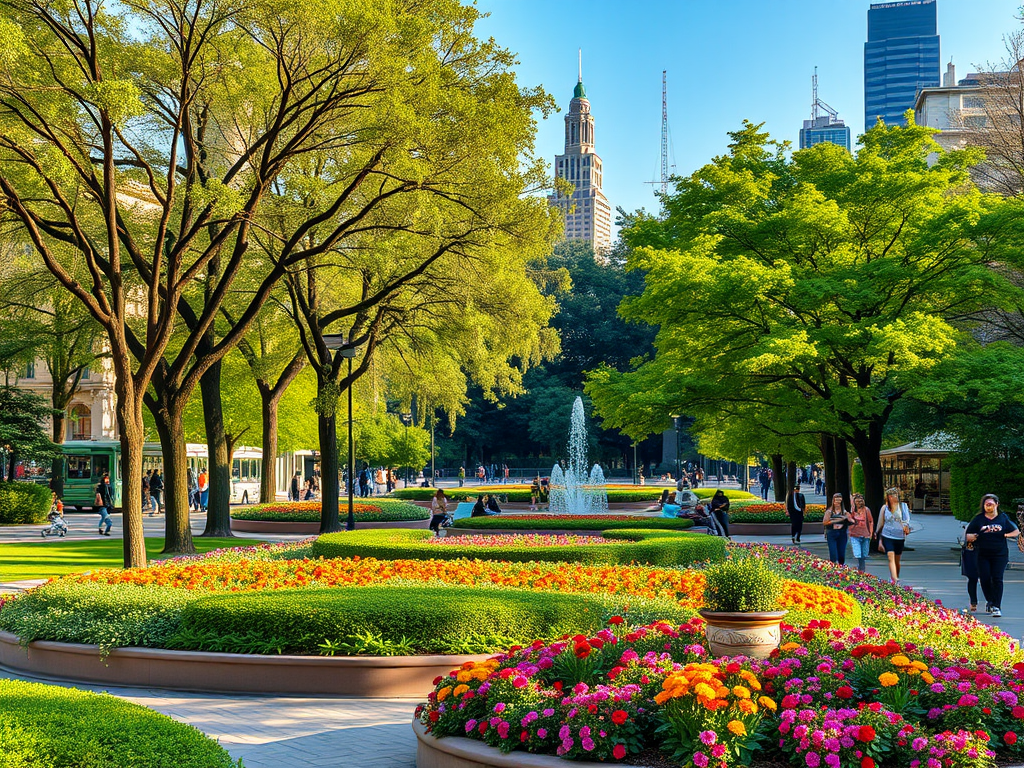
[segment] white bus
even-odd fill
[[[259,499],[262,463],[262,449],[253,447],[239,446],[233,452],[231,476],[231,503],[242,504],[257,503]],[[187,465],[194,471],[196,478],[203,468],[209,469],[207,445],[188,443],[186,447]],[[163,472],[163,459],[159,443],[148,443],[144,446],[143,471],[159,468]]]

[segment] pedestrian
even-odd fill
[[[314,483],[312,478],[308,478],[304,483],[303,496],[303,501],[311,501],[314,497]]]
[[[771,483],[771,477],[768,469],[762,468],[759,474],[759,480],[761,491],[761,499],[767,501],[769,488]]]
[[[531,496],[530,511],[538,511],[538,505],[541,493],[541,479],[539,475],[537,475],[532,482],[530,488]]]
[[[825,537],[828,545],[830,561],[845,566],[845,558],[848,541],[848,528],[854,520],[843,504],[843,497],[841,493],[834,493],[830,504],[825,511],[823,521],[823,526],[825,530]]]
[[[384,494],[386,485],[383,468],[379,467],[375,470],[374,477],[374,494],[379,496]]]
[[[368,466],[364,465],[359,474],[358,483],[359,481],[359,494],[362,499],[369,496],[370,472],[369,471]]]
[[[857,561],[859,571],[866,572],[866,562],[874,532],[874,520],[870,509],[866,507],[863,495],[856,493],[852,498],[853,502],[851,512],[853,522],[848,531],[853,554]]]
[[[109,474],[104,473],[99,484],[97,485],[95,499],[96,510],[100,517],[98,531],[100,535],[110,536],[110,531],[113,522],[111,517],[114,507],[113,491],[110,483]],[[103,529],[106,524],[106,530]]]
[[[722,489],[718,489],[712,498],[710,505],[710,509],[725,537],[730,539],[729,528],[729,515],[730,501]]]
[[[208,507],[209,495],[209,476],[204,465],[200,471],[197,482],[199,495],[199,504],[201,512],[206,512]]]
[[[192,466],[188,466],[187,471],[188,500],[189,510],[191,511],[199,509],[199,503],[198,484],[195,472]]]
[[[786,507],[791,523],[791,541],[795,545],[800,543],[804,519],[804,514],[806,507],[805,497],[800,491],[800,485],[795,485],[792,491],[787,497]]]
[[[499,515],[503,513],[498,504],[496,494],[489,494],[486,506],[489,515]]]
[[[502,467],[503,478],[502,480],[503,484],[508,484],[510,474],[510,470],[507,464],[503,464]]]
[[[301,472],[296,471],[291,479],[289,491],[289,501],[300,501],[300,482]]]
[[[905,540],[910,531],[911,518],[909,509],[905,503],[900,502],[898,488],[892,487],[887,489],[885,503],[881,511],[882,521],[878,549],[887,555],[891,582],[898,585],[901,568],[901,557],[905,547]]]
[[[486,506],[487,494],[481,494],[477,499],[471,513],[471,517],[480,517],[487,516],[488,514]]]
[[[986,494],[981,501],[979,513],[969,523],[966,530],[966,540],[973,545],[976,552],[978,577],[987,602],[986,611],[991,613],[994,617],[1001,617],[1001,602],[1003,591],[1003,576],[1008,563],[1009,553],[1006,539],[1018,537],[1020,530],[1007,514],[998,511],[999,498],[994,494]]]
[[[464,487],[466,475],[466,471],[464,466],[460,466],[458,473],[458,481],[459,487]]]
[[[431,501],[431,517],[429,525],[430,530],[434,532],[435,536],[439,536],[441,523],[444,521],[447,515],[447,498],[443,489],[437,489]]]
[[[160,473],[159,469],[154,469],[150,482],[150,495],[152,502],[152,509],[151,514],[159,514],[163,506],[163,498],[162,494],[164,489],[164,482]]]
[[[146,511],[150,510],[152,505],[151,496],[151,489],[150,482],[152,470],[147,470],[142,479],[141,489],[142,503],[142,509]]]

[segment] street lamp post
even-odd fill
[[[342,358],[348,359],[348,378],[347,395],[348,417],[348,478],[347,487],[348,513],[346,525],[346,530],[352,531],[355,527],[353,490],[354,480],[354,457],[353,424],[352,371],[352,362],[357,353],[358,347],[354,346],[345,346],[348,340],[344,334],[324,334],[323,339],[328,350],[338,350]]]
[[[406,437],[406,444],[409,445],[408,429],[412,422],[412,412],[404,412],[399,415],[400,419],[405,427]],[[408,487],[411,467],[405,467],[405,479],[406,487]]]
[[[676,480],[681,479],[681,467],[680,444],[680,415],[672,415],[675,431],[676,439],[675,443],[676,461]]]

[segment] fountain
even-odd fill
[[[568,467],[564,470],[557,463],[552,469],[550,481],[549,511],[554,514],[599,514],[608,511],[608,501],[604,475],[601,466],[596,464],[587,473],[587,430],[582,397],[577,397],[573,405],[568,446],[569,458]]]

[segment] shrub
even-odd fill
[[[232,509],[231,515],[232,519],[275,522],[320,523],[321,505],[320,501],[306,501],[304,502],[279,502],[255,505],[248,507]],[[356,523],[416,521],[427,520],[430,516],[429,510],[404,501],[392,499],[375,499],[372,504],[354,503],[354,514]],[[347,502],[343,499],[341,505],[341,516],[347,515]]]
[[[736,501],[757,500],[759,497],[749,492],[737,489],[720,489],[713,487],[702,486],[692,490],[700,499],[709,499],[714,496],[718,490],[722,490],[726,497],[731,501]]]
[[[773,503],[757,503],[733,507],[730,511],[730,523],[761,523],[768,524],[789,522],[788,514],[785,507],[785,503],[777,502]],[[804,522],[822,522],[824,514],[824,505],[810,504],[805,508]]]
[[[508,502],[528,502],[532,499],[529,486],[494,485],[492,486],[468,487],[445,489],[448,498],[457,501],[474,500],[482,494],[493,494],[504,497]],[[659,499],[663,488],[655,486],[637,487],[609,487],[607,490],[609,502],[616,503],[647,502],[654,503]],[[429,488],[404,488],[393,491],[394,498],[418,501],[427,501],[434,495],[435,489]]]
[[[692,527],[692,521],[687,519],[657,518],[613,514],[603,515],[559,515],[538,514],[534,515],[496,516],[458,519],[448,533],[457,533],[460,529],[487,530],[578,531],[582,530],[601,531],[619,528],[677,530],[684,530]]]
[[[0,680],[0,767],[91,768],[228,768],[237,765],[225,750],[194,727],[177,722],[162,714],[107,694],[97,694],[75,689],[17,680]]]
[[[784,579],[768,565],[754,558],[729,560],[706,570],[706,581],[704,600],[706,610],[729,612],[761,612],[778,610],[779,601],[784,585]]]
[[[412,653],[450,653],[464,651],[466,638],[504,638],[513,643],[527,643],[539,637],[548,638],[596,631],[617,606],[600,596],[534,592],[523,590],[420,586],[373,586],[363,587],[287,590],[264,593],[214,595],[192,602],[183,610],[180,636],[171,640],[174,647],[210,648],[202,645],[202,638],[232,638],[278,646],[279,653],[315,654],[336,649],[346,653],[361,642]],[[672,614],[683,615],[683,609],[664,606]]]
[[[0,525],[19,525],[44,523],[50,510],[51,491],[48,487],[34,483],[22,481],[0,481]]]
[[[950,454],[950,506],[954,516],[958,521],[969,522],[978,513],[982,496],[987,493],[995,493],[1001,500],[1000,508],[1012,517],[1014,510],[1013,500],[1024,496],[1024,466],[1020,461],[995,458],[974,459],[963,455]]]
[[[593,544],[574,546],[516,546],[490,547],[452,544],[436,545],[428,543],[433,536],[430,531],[412,530],[372,530],[326,534],[318,537],[312,548],[312,555],[328,558],[370,557],[382,560],[402,559],[447,560],[464,558],[516,562],[564,562],[620,564],[639,563],[657,565],[682,565],[711,559],[722,560],[725,556],[725,544],[722,538],[673,531],[627,530],[606,531],[607,544]]]

